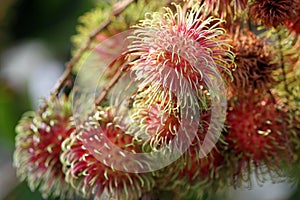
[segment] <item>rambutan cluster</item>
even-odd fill
[[[72,67],[82,65],[83,69],[73,68],[78,80],[74,81],[73,90],[68,97],[60,94],[65,82],[60,80],[58,89],[40,111],[27,113],[20,121],[16,129],[16,149],[14,155],[14,165],[21,180],[26,180],[32,190],[38,189],[45,198],[51,197],[65,199],[81,198],[88,199],[159,199],[170,198],[179,199],[192,198],[201,199],[204,194],[208,195],[223,189],[229,185],[238,187],[251,183],[251,178],[254,173],[259,183],[264,182],[266,173],[274,179],[285,174],[285,168],[299,162],[300,127],[299,102],[299,53],[300,45],[298,25],[299,11],[299,1],[261,1],[234,0],[181,1],[177,0],[177,4],[165,1],[170,7],[150,13],[129,31],[106,39],[112,29],[107,27],[112,21],[102,24],[90,37],[87,44],[76,52],[82,53],[72,61],[64,75],[71,72]],[[90,103],[90,98],[86,101],[76,101],[82,96],[90,96],[89,84],[79,85],[83,83],[97,83],[97,88],[91,85],[91,91],[95,91],[91,110],[80,110]],[[132,18],[127,10],[125,17],[121,15],[122,5],[129,5],[128,1],[118,3],[118,15],[113,16],[114,21],[119,15],[123,22]],[[271,27],[276,37],[258,33],[253,24],[264,25],[264,31]],[[145,9],[140,5],[141,1],[130,1],[137,3],[128,9]],[[95,72],[102,72],[101,76],[89,82],[88,80]],[[91,27],[86,28],[82,35],[86,39]],[[129,25],[127,24],[117,29],[112,30],[118,32]],[[80,72],[89,74],[81,79]],[[284,33],[290,34],[283,41]],[[82,43],[77,40],[76,47]]]
[[[54,157],[61,174],[60,180],[69,187],[68,191],[76,191],[76,194],[86,198],[100,199],[104,198],[121,199],[139,199],[145,194],[151,192],[157,180],[161,180],[163,176],[156,177],[155,168],[149,172],[140,172],[139,169],[144,169],[145,165],[154,166],[160,169],[166,166],[159,166],[163,156],[170,155],[169,164],[179,158],[185,162],[192,162],[192,157],[199,160],[208,153],[222,130],[222,116],[219,123],[214,122],[210,137],[216,137],[206,139],[210,142],[209,147],[205,147],[204,132],[199,133],[199,128],[208,121],[199,123],[199,111],[211,112],[213,101],[220,101],[218,96],[221,92],[222,86],[214,87],[215,79],[222,84],[222,80],[218,70],[228,72],[227,66],[232,63],[233,55],[226,40],[217,39],[217,37],[224,34],[224,30],[218,27],[222,21],[216,18],[205,16],[204,7],[197,3],[189,11],[185,10],[179,5],[175,5],[176,11],[166,8],[164,14],[154,13],[137,25],[131,37],[133,41],[128,47],[128,51],[116,58],[109,67],[110,74],[104,74],[107,83],[113,87],[116,73],[123,72],[132,75],[136,90],[130,96],[132,105],[125,108],[121,106],[104,103],[109,97],[104,96],[97,103],[99,107],[78,124],[77,118],[80,113],[74,113],[74,120],[69,113],[66,122],[56,116],[58,123],[65,123],[66,127],[53,131],[50,141],[40,130],[41,139],[37,142],[45,141],[46,150],[42,150],[41,155],[46,158],[52,150],[52,146],[56,146]],[[20,163],[20,156],[16,156],[15,161],[18,173],[27,178],[39,176],[36,171],[32,171],[23,173],[26,163]],[[41,150],[31,150],[34,143],[27,145],[29,150],[24,152],[21,142],[17,142],[15,155],[27,152],[26,160],[33,153]],[[200,173],[194,162],[192,167],[181,168],[188,173]],[[27,125],[21,122],[18,138],[27,133]],[[62,188],[68,187],[55,188],[55,196],[70,197],[63,194]],[[95,53],[103,55],[103,51],[109,50],[101,47],[95,47]],[[127,59],[135,58],[127,66],[127,70],[122,71]],[[50,118],[49,127],[42,127],[47,129],[56,128]],[[41,117],[46,114],[51,107],[47,105]],[[208,168],[206,163],[202,174],[208,174]],[[148,162],[153,157],[158,159],[155,164]],[[122,108],[129,112],[129,117],[124,116]],[[46,168],[48,160],[41,160],[45,166],[45,170],[52,171]],[[58,109],[58,114],[64,114],[63,110]],[[184,177],[186,172],[182,171],[180,177]],[[37,169],[36,161],[31,161]],[[188,148],[190,143],[194,148]],[[60,141],[54,140],[57,136]],[[142,156],[145,160],[139,160]],[[67,129],[70,125],[71,130]]]

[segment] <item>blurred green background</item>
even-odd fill
[[[70,58],[70,53],[72,46],[70,41],[70,37],[75,34],[79,16],[91,9],[97,0],[50,0],[46,1],[36,0],[0,0],[0,199],[19,200],[37,200],[42,198],[38,192],[31,192],[25,183],[19,183],[15,176],[15,172],[12,166],[12,156],[14,148],[15,127],[22,114],[26,111],[36,109],[39,103],[39,96],[47,96],[56,80],[63,71],[64,65]],[[257,186],[251,191],[243,191],[233,192],[232,199],[237,200],[255,199],[260,200],[296,200],[300,199],[299,190],[292,189],[289,184],[275,185],[268,183],[262,189]],[[222,196],[215,199],[224,199]]]

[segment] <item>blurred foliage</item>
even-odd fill
[[[14,190],[9,193],[9,195],[3,200],[27,200],[31,199],[32,200],[41,200],[43,199],[38,191],[34,192],[30,191],[26,183],[27,182],[22,182],[24,183],[19,184]]]
[[[21,115],[29,105],[28,98],[24,97],[25,96],[21,97],[22,95],[15,93],[14,91],[7,87],[3,84],[4,83],[0,84],[0,141],[4,144],[9,148],[13,149],[13,143],[15,135],[14,127],[15,127]]]
[[[12,19],[13,12],[11,12],[11,7],[15,0],[1,0],[0,5],[0,53],[9,42],[10,41],[10,37],[7,32],[8,29]]]
[[[50,1],[28,0],[20,0],[15,2],[12,0],[1,0],[0,7],[0,41],[4,41],[4,38],[9,38],[11,39],[0,43],[0,50],[16,44],[24,40],[37,39],[46,43],[51,49],[56,58],[63,62],[68,61],[71,47],[70,37],[75,33],[75,27],[78,21],[78,17],[88,10],[94,5],[94,1],[70,0],[54,0]],[[12,144],[15,137],[14,128],[22,113],[30,108],[27,96],[27,92],[25,91],[20,94],[8,87],[6,83],[0,80],[0,139]]]
[[[12,22],[10,31],[16,40],[23,39],[40,39],[46,42],[57,56],[66,60],[66,56],[69,55],[71,45],[70,40],[71,35],[75,34],[75,27],[78,21],[78,17],[91,8],[94,4],[93,0],[84,1],[80,0],[53,0],[49,1],[31,0],[20,0],[14,5],[15,11],[14,21]]]

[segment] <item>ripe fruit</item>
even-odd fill
[[[50,196],[64,198],[72,198],[74,195],[74,191],[64,180],[65,176],[62,170],[62,165],[60,161],[61,144],[75,129],[75,127],[71,125],[70,121],[71,113],[71,104],[64,96],[59,99],[47,102],[47,106],[44,112],[40,114],[33,112],[29,112],[25,113],[16,128],[17,135],[16,138],[16,148],[14,154],[14,165],[16,168],[17,176],[22,180],[27,180],[29,186],[31,190],[39,189],[45,199]]]
[[[125,154],[120,153],[118,148],[132,152],[139,152],[140,148],[132,144],[132,136],[125,133],[122,120],[118,118],[118,110],[112,106],[107,108],[99,108],[84,124],[78,133],[74,133],[74,135],[65,141],[63,145],[64,149],[61,159],[64,164],[64,171],[66,174],[66,180],[78,191],[86,198],[101,199],[139,199],[143,193],[148,191],[154,186],[154,181],[150,174],[129,173],[124,171],[119,171],[115,169],[116,165],[132,166],[137,163],[132,163],[126,159]],[[98,159],[100,155],[106,156],[103,160]],[[111,160],[116,161],[111,163],[107,160]]]
[[[289,162],[290,156],[288,149],[288,136],[286,130],[286,124],[283,119],[286,115],[285,111],[280,109],[277,105],[269,100],[264,100],[256,103],[252,101],[244,101],[233,107],[229,107],[227,117],[228,133],[225,140],[227,141],[230,152],[227,159],[232,160],[234,175],[236,179],[236,184],[240,184],[244,180],[250,179],[250,172],[254,170],[259,182],[264,180],[259,180],[264,173],[280,172],[281,168],[281,165],[284,161]]]

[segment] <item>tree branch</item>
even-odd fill
[[[113,77],[112,78],[108,84],[103,90],[99,97],[96,99],[95,104],[95,105],[99,106],[106,97],[111,88],[115,85],[127,70],[129,66],[128,62],[124,62]]]
[[[136,0],[124,0],[120,2],[119,2],[114,5],[113,4],[112,13],[112,17],[109,18],[102,22],[98,28],[96,29],[89,35],[88,40],[85,45],[81,48],[78,50],[77,55],[72,58],[67,64],[66,62],[66,66],[65,70],[55,85],[53,91],[51,95],[50,100],[51,101],[55,98],[56,98],[70,76],[71,73],[73,68],[82,56],[84,52],[88,50],[90,47],[92,42],[98,34],[102,31],[112,23],[113,18],[118,17],[129,5],[135,1]],[[39,112],[40,114],[44,112],[47,107],[47,103],[40,108]]]
[[[284,88],[286,91],[287,92],[290,94],[291,94],[291,92],[288,87],[287,83],[286,74],[284,62],[284,57],[282,51],[282,45],[281,43],[282,39],[280,33],[277,31],[278,42],[279,48],[280,61],[280,65],[283,77]]]
[[[136,0],[124,0],[122,1],[117,3],[113,6],[112,13],[112,17],[102,22],[99,27],[90,34],[87,43],[78,51],[77,55],[72,58],[67,64],[66,62],[66,68],[64,72],[56,84],[53,91],[53,95],[57,96],[59,92],[62,88],[70,75],[74,66],[79,60],[82,56],[85,51],[89,49],[92,42],[99,33],[112,23],[113,18],[114,17],[118,17],[129,5],[135,1]]]

